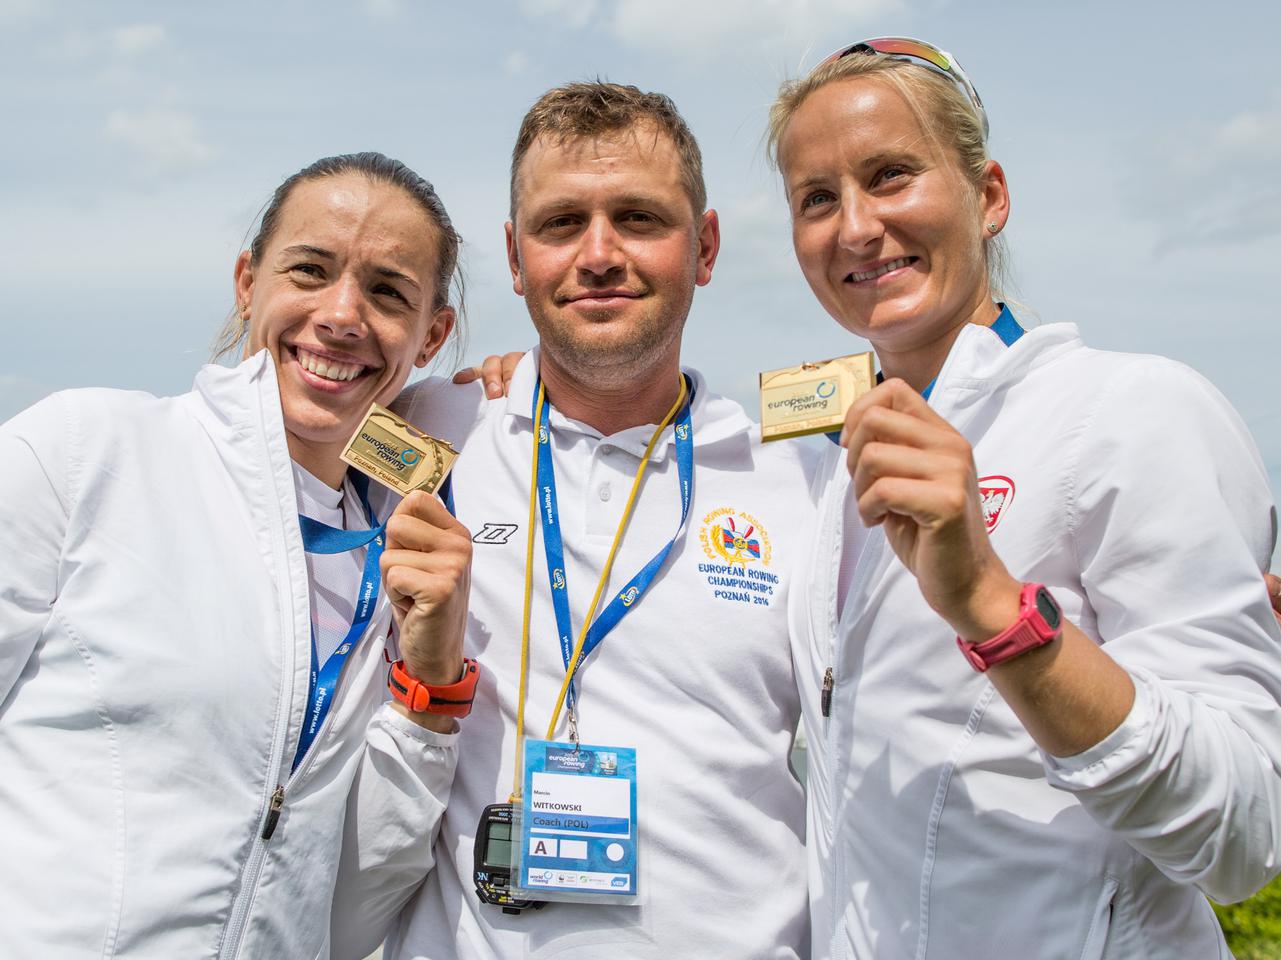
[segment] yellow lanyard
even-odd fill
[[[527,696],[535,532],[537,525],[539,437],[546,385],[540,380],[538,396],[535,405],[525,577],[520,671],[517,708],[514,783],[510,802],[520,802],[521,794],[525,702]],[[662,434],[683,406],[687,393],[686,379],[681,375],[678,397],[650,438],[636,473],[626,504],[589,608],[583,622],[556,701],[545,739],[552,739],[589,629],[609,577],[616,554],[634,508],[640,485],[652,452]],[[552,456],[550,440],[547,455]],[[572,739],[577,742],[576,731]]]

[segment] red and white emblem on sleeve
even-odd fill
[[[989,534],[994,530],[1011,504],[1015,493],[1015,485],[1009,477],[997,475],[979,478],[978,482],[981,507],[986,528]]]

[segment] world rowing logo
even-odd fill
[[[772,551],[769,537],[759,520],[750,514],[728,508],[721,508],[710,513],[704,518],[700,533],[700,541],[706,555],[711,559],[745,567],[749,564],[760,563],[768,567]]]

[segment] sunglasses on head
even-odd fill
[[[838,50],[823,60],[819,67],[825,66],[848,55],[856,53],[872,54],[918,62],[946,76],[958,85],[970,101],[980,122],[983,139],[986,143],[989,132],[989,122],[983,103],[971,81],[952,55],[924,41],[903,37],[884,37],[863,40]]]

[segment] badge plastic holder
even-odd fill
[[[523,802],[513,807],[511,894],[532,901],[595,903],[635,905],[643,902],[640,886],[635,748],[530,740],[525,743],[522,777]]]

